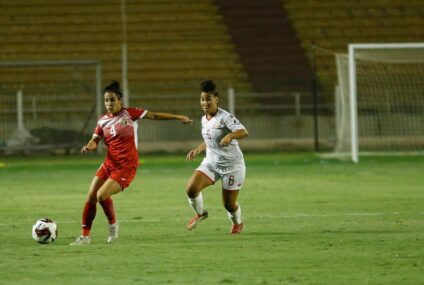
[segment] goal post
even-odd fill
[[[359,155],[370,152],[388,153],[411,152],[423,151],[424,147],[424,43],[378,43],[374,44],[348,44],[348,54],[336,54],[336,61],[339,86],[336,101],[336,139],[335,154],[348,154],[354,163],[359,162]]]

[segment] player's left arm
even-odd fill
[[[220,142],[220,146],[225,147],[226,147],[230,144],[233,139],[240,139],[244,138],[248,136],[248,132],[247,130],[234,115],[229,114],[229,116],[225,117],[223,121],[225,125],[231,132],[222,138]]]
[[[233,139],[240,139],[244,138],[248,136],[248,131],[245,129],[239,129],[229,133],[221,139],[220,144],[220,146],[225,147],[229,145]]]
[[[167,113],[155,112],[147,111],[147,112],[144,117],[148,119],[155,120],[178,120],[185,124],[190,124],[194,121],[188,117],[184,115],[179,115]]]

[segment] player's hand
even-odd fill
[[[194,149],[192,150],[187,154],[186,159],[192,161],[194,158],[199,152],[198,153],[197,149]]]
[[[88,152],[89,150],[87,146],[83,146],[81,149],[81,154],[84,154]]]
[[[226,147],[230,144],[232,139],[228,136],[225,136],[225,137],[221,139],[220,144],[221,147]]]
[[[181,116],[181,119],[180,120],[182,123],[192,125],[190,124],[194,121],[193,120],[186,116]]]

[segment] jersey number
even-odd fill
[[[230,176],[229,177],[229,183],[228,181],[229,185],[229,186],[233,186],[233,185],[235,181],[234,180],[234,176],[232,175]]]
[[[111,129],[110,130],[110,134],[111,132],[112,136],[116,136],[117,132],[116,133],[115,125],[112,125]]]

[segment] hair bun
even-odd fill
[[[216,83],[211,80],[206,80],[202,82],[201,83],[201,91],[205,92],[209,92],[213,93],[217,92],[216,87]]]
[[[120,83],[119,82],[114,80],[114,82],[113,80],[109,86],[113,88],[117,88],[120,89]]]
[[[104,92],[111,92],[115,93],[118,97],[118,98],[122,98],[122,91],[120,87],[120,85],[118,81],[112,81],[104,90]]]

